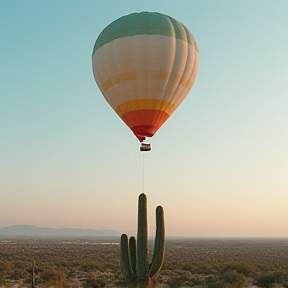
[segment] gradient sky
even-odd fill
[[[135,235],[137,223],[137,201],[143,185],[148,199],[148,207],[150,235],[154,234],[156,205],[163,205],[165,213],[167,236],[216,237],[288,237],[288,0],[245,0],[241,1],[221,0],[148,0],[144,1],[126,0],[77,0],[0,0],[0,227],[18,224],[26,224],[59,228],[72,227],[115,230]],[[93,78],[91,59],[93,46],[100,32],[111,22],[124,15],[141,11],[155,11],[166,14],[182,22],[193,34],[198,44],[200,53],[200,67],[196,81],[186,99],[151,140],[152,151],[144,155],[144,186],[142,182],[142,167],[143,155],[139,151],[139,142],[103,98]]]

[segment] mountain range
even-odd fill
[[[71,237],[75,238],[77,237],[81,238],[88,237],[120,237],[121,232],[112,230],[96,230],[92,229],[70,228],[61,228],[61,229],[45,227],[40,227],[29,225],[15,225],[11,226],[0,228],[0,237],[26,237],[24,238],[31,237]]]

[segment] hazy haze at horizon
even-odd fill
[[[70,227],[115,230],[135,235],[137,223],[137,200],[142,188],[142,157],[138,141],[105,101],[93,79],[91,59],[93,46],[98,35],[109,23],[126,14],[143,11],[155,11],[169,15],[182,22],[194,35],[200,50],[200,67],[195,83],[186,99],[151,140],[152,151],[145,155],[144,191],[147,196],[150,234],[154,234],[156,205],[163,205],[165,212],[167,236],[212,237],[288,237],[288,80],[288,2],[284,0],[274,2],[263,0],[233,2],[228,0],[212,1],[172,1],[129,1],[84,1],[68,0],[35,1],[0,1],[0,36],[1,42],[0,65],[0,227],[21,224],[59,228]]]

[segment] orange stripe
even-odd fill
[[[131,111],[136,110],[142,109],[149,110],[156,110],[165,112],[170,115],[174,112],[177,107],[173,104],[164,100],[156,99],[136,99],[134,100],[128,101],[120,105],[116,108],[116,113],[121,117],[125,114]]]
[[[125,81],[129,81],[137,79],[146,78],[151,78],[164,80],[169,81],[177,82],[181,85],[185,86],[186,88],[186,84],[189,78],[187,77],[182,77],[182,74],[176,73],[166,72],[168,71],[143,70],[145,71],[136,71],[124,72],[116,75],[108,79],[101,84],[101,91],[104,92],[114,85],[118,84]]]
[[[150,137],[152,137],[156,132],[170,116],[169,114],[163,111],[155,110],[142,109],[140,110],[136,110],[125,113],[121,118],[126,124],[134,133],[136,135],[142,135]]]

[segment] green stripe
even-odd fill
[[[161,35],[174,37],[181,40],[186,41],[194,46],[198,50],[197,45],[192,35],[188,29],[182,24],[178,21],[166,15],[154,12],[143,12],[139,13],[133,13],[122,17],[116,20],[107,26],[100,34],[95,43],[93,51],[92,56],[94,55],[95,51],[107,43],[119,38],[123,37],[139,35]]]

